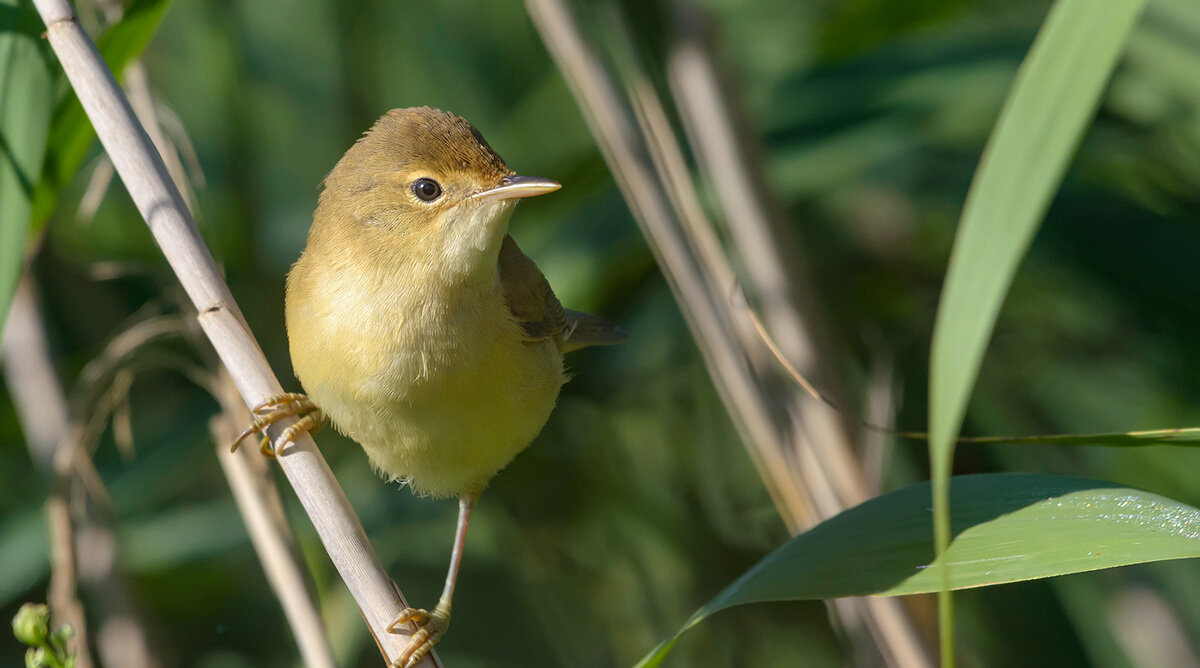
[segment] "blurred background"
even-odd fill
[[[175,0],[140,62],[161,125],[190,184],[199,224],[257,338],[287,389],[300,389],[290,372],[283,321],[283,278],[302,248],[323,176],[373,120],[392,107],[431,105],[469,118],[515,171],[558,179],[563,191],[521,204],[511,233],[542,268],[565,305],[609,316],[630,330],[628,345],[577,352],[568,362],[574,375],[543,433],[488,488],[471,527],[451,631],[437,649],[447,666],[629,666],[677,628],[693,611],[806,522],[785,513],[743,428],[730,417],[674,296],[526,7],[518,3]],[[1042,0],[809,1],[698,0],[687,4],[656,2],[570,3],[570,10],[619,82],[639,71],[662,99],[718,239],[733,247],[737,235],[723,223],[719,171],[702,169],[674,99],[668,64],[679,40],[700,21],[760,187],[784,228],[783,263],[802,274],[806,318],[820,320],[819,376],[849,412],[843,427],[868,497],[927,477],[925,443],[893,440],[851,426],[859,415],[915,431],[925,428],[928,345],[941,282],[966,188],[1017,67],[1050,5]],[[966,422],[967,435],[1113,431],[1200,425],[1200,275],[1191,264],[1200,254],[1200,7],[1185,0],[1153,0],[1005,305]],[[220,405],[182,369],[210,364],[211,352],[183,327],[144,343],[103,374],[94,371],[122,331],[186,312],[181,292],[119,181],[108,183],[99,146],[92,146],[79,174],[62,193],[35,248],[30,271],[56,371],[73,405],[104,404],[85,420],[117,571],[159,666],[294,666],[300,661],[294,640],[261,570],[215,454],[209,422]],[[1025,665],[1033,654],[1046,665],[1194,665],[1200,655],[1200,563],[1183,560],[962,593],[957,598],[963,665]],[[422,499],[374,477],[359,447],[327,429],[317,439],[385,564],[412,603],[431,606],[440,592],[454,527],[455,503]],[[818,601],[754,606],[720,614],[685,638],[668,663],[677,666],[874,665],[879,660],[837,613]],[[23,601],[45,600],[49,566],[44,506],[51,484],[37,469],[7,386],[0,394],[0,615],[9,619]],[[963,446],[955,473],[1023,470],[1110,479],[1200,506],[1200,453],[1186,448],[1116,449],[1037,446]],[[287,484],[282,494],[340,665],[376,666],[380,656]],[[920,643],[932,637],[933,605],[917,598],[903,608]],[[16,666],[21,648],[3,633],[0,664]],[[99,29],[113,17],[89,5],[80,8]],[[99,592],[84,590],[83,605],[95,623]],[[743,278],[754,256],[740,256],[732,269]],[[793,392],[781,381],[766,390],[772,397]]]

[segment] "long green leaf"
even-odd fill
[[[931,485],[923,483],[872,499],[824,522],[775,550],[703,607],[671,638],[642,660],[639,666],[658,666],[683,632],[717,611],[746,603],[875,595],[903,595],[940,591],[944,582],[952,589],[971,588],[1068,574],[1139,563],[1200,556],[1200,510],[1147,492],[1089,479],[1031,474],[987,474],[955,477],[950,488],[954,510],[952,542],[939,558],[934,558],[929,502]]]
[[[59,104],[54,113],[48,145],[48,158],[34,194],[33,222],[35,231],[41,228],[54,209],[59,193],[74,178],[95,138],[95,131],[72,90]],[[140,56],[156,33],[172,0],[137,0],[126,11],[121,21],[110,28],[97,40],[97,46],[115,76],[120,77],[128,63]]]
[[[983,155],[965,203],[938,310],[931,351],[929,428],[936,546],[946,548],[950,539],[947,489],[954,446],[990,335],[1008,287],[1063,177],[1066,168],[1091,118],[1130,32],[1146,2],[1142,0],[1059,0],[1053,7],[1020,70]],[[952,611],[948,594],[939,597],[943,663],[953,662]]]
[[[50,57],[40,37],[42,27],[37,15],[28,3],[15,0],[0,0],[0,332],[3,327],[21,270],[29,227],[32,193],[41,171],[46,151],[46,140],[53,97]]]

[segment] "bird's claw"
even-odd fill
[[[450,617],[449,609],[439,606],[431,613],[423,609],[405,608],[387,628],[389,633],[397,633],[397,628],[404,624],[410,624],[416,629],[405,648],[391,664],[390,668],[414,668],[425,657],[444,634],[449,625]]]
[[[305,432],[314,433],[319,430],[325,418],[324,414],[308,396],[298,393],[286,393],[270,397],[252,409],[255,418],[233,443],[231,451],[236,451],[240,443],[255,432],[260,432],[264,434],[260,444],[260,451],[265,456],[275,459],[278,449],[273,447],[270,439],[264,431],[267,427],[284,418],[299,416],[299,420],[284,430],[280,436],[280,448],[293,443],[298,435]]]

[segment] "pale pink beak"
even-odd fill
[[[490,200],[501,200],[531,197],[545,194],[561,189],[561,184],[553,180],[541,177],[521,176],[509,176],[503,178],[497,186],[488,190],[475,194],[473,199]]]

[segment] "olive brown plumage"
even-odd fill
[[[418,493],[460,498],[459,524],[443,597],[432,613],[409,608],[396,623],[411,622],[419,627],[398,665],[415,665],[445,630],[466,527],[474,503],[490,479],[532,441],[547,420],[564,380],[562,354],[589,345],[619,343],[625,333],[601,318],[563,308],[542,273],[508,234],[508,220],[518,199],[558,190],[553,180],[515,175],[468,121],[449,113],[425,107],[389,111],[344,155],[325,180],[305,250],[287,279],[286,316],[292,362],[307,395],[284,395],[257,409],[256,430],[280,416],[303,414],[297,429],[312,429],[325,417],[364,448],[374,468],[389,479],[402,480]]]

